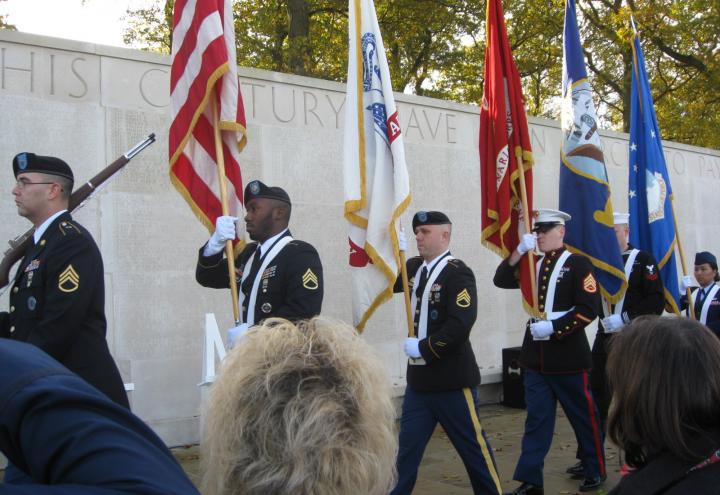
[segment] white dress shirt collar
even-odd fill
[[[55,219],[67,211],[68,210],[64,209],[57,212],[44,221],[39,227],[35,229],[35,231],[33,235],[34,243],[37,244],[46,230]]]
[[[289,229],[288,227],[281,232],[259,244],[260,252],[260,257],[264,256],[267,252],[275,243],[278,239],[285,235]]]
[[[431,272],[435,265],[444,257],[448,254],[449,254],[449,249],[448,249],[435,258],[429,262],[425,262],[421,265],[421,269],[423,267],[427,267],[428,273]]]

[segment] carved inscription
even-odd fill
[[[3,43],[0,47],[0,90],[16,94],[29,94],[38,97],[56,97],[74,100],[97,100],[111,105],[160,110],[165,111],[169,105],[169,66],[98,55],[48,49],[43,47]],[[274,81],[247,79],[240,79],[247,120],[258,125],[272,125],[317,127],[340,130],[344,125],[345,91],[309,87]],[[466,112],[454,112],[431,106],[398,102],[400,125],[407,142],[432,142],[446,145],[477,146],[477,114],[471,109]],[[665,146],[666,164],[671,175],[685,175],[720,181],[720,157],[710,154],[683,150]],[[546,125],[530,125],[531,142],[536,163],[554,159],[559,153],[559,130]],[[628,168],[628,143],[624,138],[604,137],[602,143],[607,167]],[[107,77],[115,77],[115,84],[108,85]],[[101,60],[104,68],[112,67],[114,71],[100,70]]]

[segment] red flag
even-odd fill
[[[237,73],[234,27],[231,0],[177,0],[174,4],[171,77],[170,81],[172,121],[169,134],[170,176],[173,183],[208,230],[213,231],[216,218],[222,214],[214,132],[214,124],[220,127],[225,168],[229,215],[242,216],[243,187],[238,157],[245,143],[246,121]]]
[[[522,211],[519,160],[524,165],[528,210],[532,211],[532,171],[533,159],[519,75],[508,43],[501,0],[487,0],[486,22],[487,40],[484,92],[480,115],[480,145],[482,220],[482,244],[505,258],[516,248],[519,240],[519,229],[524,229],[519,215]],[[520,265],[521,271],[521,288],[526,309],[532,313],[533,297],[531,288],[529,264],[523,261]]]

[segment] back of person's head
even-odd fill
[[[700,460],[709,454],[705,451],[698,451],[695,440],[708,438],[720,429],[720,340],[703,325],[687,318],[673,317],[644,316],[636,319],[621,333],[613,338],[607,365],[608,376],[613,390],[613,402],[608,422],[608,433],[613,442],[625,450],[628,464],[635,467],[644,465],[652,455],[665,452],[689,461]]]
[[[211,388],[203,438],[204,491],[205,495],[252,494],[264,495],[385,494],[394,486],[397,443],[394,427],[395,411],[392,401],[389,376],[372,348],[347,324],[323,318],[315,318],[295,324],[283,319],[273,318],[250,330],[224,360],[218,378]]]

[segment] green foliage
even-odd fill
[[[16,31],[16,27],[14,25],[7,22],[7,14],[0,14],[0,29],[4,29]],[[0,0],[0,2],[3,2],[8,0]]]
[[[158,1],[154,5],[148,8],[133,10],[128,9],[125,19],[130,23],[123,35],[123,40],[126,45],[143,50],[169,54],[171,50],[171,41],[172,17],[174,0]]]
[[[720,134],[716,130],[720,122],[720,1],[692,0],[577,0],[579,22],[589,73],[604,127],[628,131],[629,121],[632,60],[630,17],[634,17],[643,45],[663,138],[693,144],[720,148]],[[485,43],[485,3],[474,0],[374,0],[395,90],[477,105],[482,96]],[[347,74],[347,0],[234,0],[238,64],[246,66],[299,74],[343,82]],[[562,34],[565,0],[503,0],[508,34],[522,81],[529,115],[558,118],[562,65]],[[130,45],[169,53],[172,0],[157,0],[155,7],[127,12],[131,25],[124,39]]]

